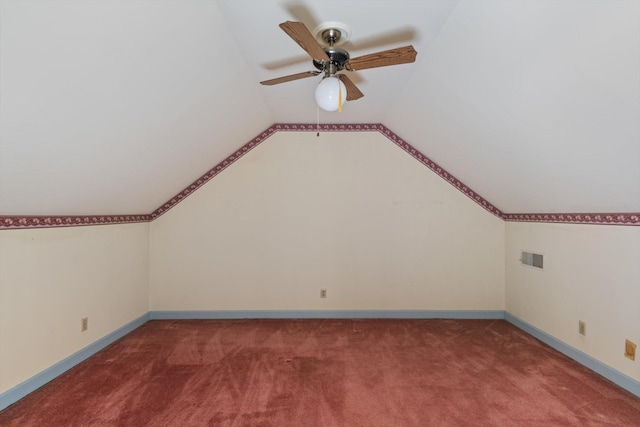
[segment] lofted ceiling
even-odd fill
[[[365,97],[347,103],[341,113],[320,112],[320,123],[382,123],[504,212],[640,212],[640,0],[545,1],[531,0],[402,1],[150,0],[0,0],[0,215],[97,215],[150,213],[220,161],[274,123],[315,123],[317,112],[313,94],[320,76],[272,86],[260,86],[259,81],[315,69],[305,52],[277,26],[283,21],[302,21],[310,30],[325,21],[341,21],[352,29],[351,39],[344,47],[353,57],[410,44],[419,52],[415,63],[349,73]]]

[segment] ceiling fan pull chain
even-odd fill
[[[338,89],[339,87],[338,96],[338,112],[342,112],[342,94],[340,81],[338,78]]]
[[[317,137],[319,137],[319,112],[320,108],[318,104],[316,105],[317,107]]]

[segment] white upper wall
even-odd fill
[[[504,222],[484,209],[377,132],[330,133],[278,132],[175,207],[151,223],[150,310],[346,310],[369,309],[392,310],[504,310]],[[320,288],[327,288],[328,299],[319,299]]]

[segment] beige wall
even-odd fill
[[[0,394],[151,310],[403,310],[506,310],[519,318],[633,378],[640,379],[640,365],[623,357],[625,337],[640,344],[640,227],[507,223],[494,217],[378,133],[324,133],[318,138],[312,133],[277,133],[153,223],[27,230],[0,231]],[[545,254],[544,272],[519,265],[520,249]],[[577,320],[587,321],[587,337],[577,335]],[[80,318],[89,316],[89,331],[80,333]],[[329,290],[327,299],[319,299],[320,287]]]
[[[640,345],[640,227],[514,223],[506,223],[506,307],[508,312],[566,343],[635,379],[640,379],[640,364],[624,357],[624,343],[627,338]],[[544,271],[519,265],[520,250],[532,251],[544,254]],[[586,337],[578,334],[578,320],[586,321],[587,327]]]
[[[7,230],[0,232],[0,394],[42,371],[131,321],[148,312],[148,223],[136,224],[24,230]],[[84,316],[89,318],[89,330],[81,333],[81,320]]]
[[[363,309],[504,310],[504,222],[483,209],[377,132],[323,133],[318,139],[314,133],[278,132],[177,206],[151,223],[150,310],[306,310]],[[329,291],[326,299],[318,298],[321,287]]]

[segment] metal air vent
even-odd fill
[[[521,256],[520,260],[521,264],[539,269],[543,269],[543,264],[544,258],[542,254],[532,253],[534,252],[521,251]]]

